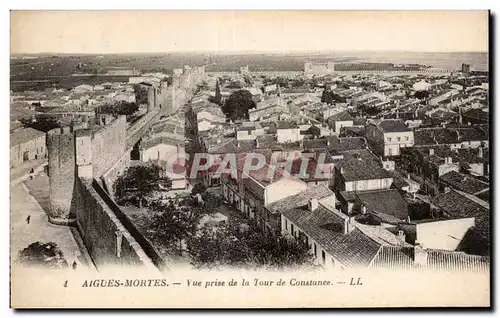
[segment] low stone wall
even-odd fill
[[[78,179],[76,185],[79,191],[79,209],[76,211],[77,215],[77,227],[89,253],[97,267],[113,265],[120,265],[125,267],[134,266],[142,266],[149,270],[158,270],[158,266],[154,263],[138,241],[134,237],[126,226],[122,223],[121,216],[117,216],[113,210],[109,205],[109,199],[96,181]],[[148,251],[151,253],[151,246]]]

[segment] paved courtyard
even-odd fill
[[[39,241],[44,243],[55,242],[61,249],[70,266],[75,260],[79,266],[93,266],[90,258],[76,229],[72,227],[54,225],[48,222],[47,213],[43,210],[48,208],[48,201],[49,189],[48,178],[43,172],[31,180],[16,185],[10,188],[11,200],[11,232],[10,236],[11,262],[16,261],[18,252],[32,243]],[[30,215],[30,222],[28,225],[26,219]]]
[[[21,178],[29,173],[31,169],[40,169],[43,165],[47,163],[47,159],[43,158],[40,159],[27,161],[22,163],[18,166],[14,168],[11,168],[10,173],[10,180],[13,181],[17,179]]]

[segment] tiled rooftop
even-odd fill
[[[455,171],[451,171],[441,176],[441,179],[448,184],[453,188],[470,194],[474,194],[480,192],[489,188],[490,186],[489,184],[478,180],[470,176],[465,175]]]
[[[293,209],[281,212],[285,217],[295,224],[308,235],[337,260],[345,266],[350,267],[368,267],[373,259],[379,251],[381,245],[377,243],[362,233],[358,228],[347,234],[343,234],[343,222],[332,213],[320,205],[315,211],[300,209]],[[330,260],[325,261],[330,262]]]
[[[408,204],[397,189],[387,189],[387,190],[361,191],[356,192],[355,194],[358,200],[367,207],[367,212],[373,211],[389,215],[394,216],[402,220],[406,220],[408,216]]]
[[[367,150],[363,151],[349,152],[344,153],[344,158],[337,163],[338,168],[343,168],[343,175],[346,181],[365,180],[381,179],[386,178],[391,178],[390,173],[383,168],[379,160]]]
[[[319,200],[323,198],[334,194],[331,190],[326,187],[322,185],[316,185],[311,187],[306,190],[299,193],[282,199],[277,201],[270,204],[266,207],[271,213],[275,214],[286,210],[299,208],[307,206],[310,199],[315,199]]]
[[[24,128],[11,133],[10,136],[10,145],[11,147],[16,145],[21,144],[40,137],[45,136],[45,133],[34,129],[32,128]]]

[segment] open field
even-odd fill
[[[110,54],[106,55],[90,54],[85,55],[48,53],[35,55],[25,58],[21,55],[11,56],[10,69],[11,90],[16,91],[31,89],[42,89],[56,85],[60,87],[73,87],[82,83],[95,84],[107,81],[124,81],[128,80],[129,75],[119,76],[104,76],[108,71],[122,69],[132,70],[134,68],[143,72],[160,72],[169,73],[175,68],[181,68],[185,65],[206,65],[206,71],[236,71],[242,66],[248,65],[251,71],[298,71],[303,70],[305,61],[324,61],[328,60],[338,63],[366,62],[371,63],[418,64],[451,70],[457,70],[462,63],[472,64],[474,70],[488,70],[488,53],[427,53],[405,52],[343,52],[321,53],[249,53],[233,54],[197,53],[184,53],[128,54]],[[71,76],[71,74],[93,74],[93,76]]]

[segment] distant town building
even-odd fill
[[[423,80],[420,81],[412,85],[413,89],[413,90],[418,91],[425,91],[429,90],[432,85]]]
[[[107,75],[120,76],[129,76],[140,75],[140,72],[134,68],[132,69],[123,69],[109,70],[107,71]]]
[[[321,76],[330,74],[334,73],[335,69],[335,64],[332,62],[321,63],[313,62],[305,62],[304,67],[304,72],[306,76]]]

